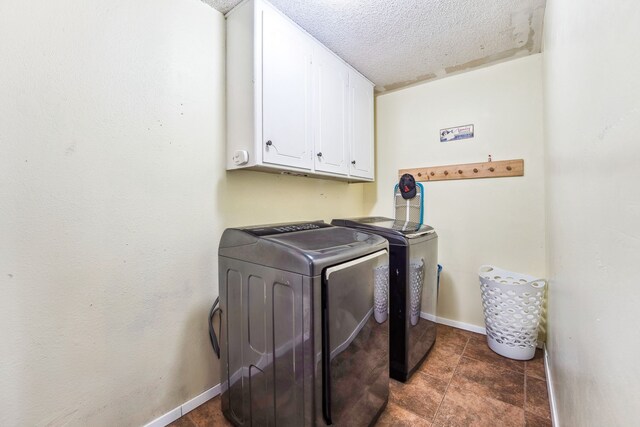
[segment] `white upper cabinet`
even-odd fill
[[[351,128],[352,132],[351,145],[351,151],[350,174],[357,177],[373,179],[374,175],[374,154],[373,137],[374,133],[373,110],[373,91],[370,82],[356,73],[350,72],[350,90],[352,109],[352,121]]]
[[[314,51],[314,115],[314,131],[315,167],[316,171],[330,172],[345,175],[349,172],[348,148],[349,142],[349,129],[348,125],[349,109],[349,70],[335,55],[320,46],[315,46]]]
[[[313,164],[312,157],[311,99],[312,78],[311,80],[312,50],[311,41],[279,13],[271,8],[264,8],[262,15],[262,65],[263,97],[262,101],[263,153],[264,162],[307,169],[311,169]]]
[[[360,182],[373,180],[373,84],[264,0],[250,0],[239,4],[227,16],[227,169],[249,168],[257,170],[298,174]]]

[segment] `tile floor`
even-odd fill
[[[437,427],[448,426],[452,427],[473,426],[480,427],[515,426],[538,427],[551,426],[550,413],[542,353],[539,349],[534,359],[526,362],[515,361],[498,355],[489,349],[484,336],[438,324],[436,344],[418,372],[405,384],[391,380],[389,403],[376,426],[430,426]],[[170,427],[186,427],[231,426],[222,415],[220,408],[220,398],[216,397],[173,423]]]

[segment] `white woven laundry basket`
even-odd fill
[[[489,265],[485,265],[479,268],[479,274],[488,344],[491,349],[497,353],[510,358],[520,360],[528,360],[534,357],[537,342],[538,332],[543,309],[546,286],[546,280],[502,269]]]

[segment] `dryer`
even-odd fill
[[[313,222],[226,229],[219,245],[219,276],[222,317],[221,329],[222,407],[225,417],[236,426],[292,426],[335,425],[365,426],[374,424],[386,405],[389,391],[388,321],[378,322],[373,314],[374,298],[374,276],[388,266],[388,244],[384,238],[357,230],[333,226],[317,220]]]
[[[334,219],[331,224],[349,227],[363,232],[374,233],[389,240],[390,261],[389,272],[390,354],[390,377],[404,383],[417,370],[435,343],[436,334],[437,278],[438,237],[432,226],[382,217],[362,217],[364,218]]]

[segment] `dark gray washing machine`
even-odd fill
[[[221,322],[222,410],[227,419],[237,426],[299,426],[330,425],[366,426],[374,423],[385,408],[388,398],[388,321],[378,322],[373,314],[374,298],[374,278],[388,266],[388,242],[382,237],[352,229],[332,226],[320,221],[316,222],[227,229],[222,235],[219,250],[219,270]]]
[[[332,220],[332,224],[351,228],[385,237],[389,243],[389,261],[390,371],[391,378],[405,382],[420,365],[425,358],[435,342],[436,334],[437,277],[438,237],[433,228],[427,225],[396,220],[383,217],[366,217],[360,218]]]

